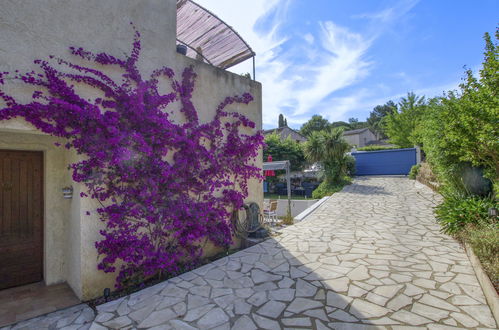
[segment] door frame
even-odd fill
[[[40,243],[41,273],[41,280],[46,286],[45,275],[46,268],[45,266],[46,262],[45,257],[45,199],[45,159],[45,150],[29,150],[17,149],[0,148],[0,152],[24,153],[28,153],[37,154],[41,156],[40,163],[40,200],[40,227],[39,234]],[[28,285],[28,283],[22,285]]]

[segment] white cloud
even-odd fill
[[[365,98],[371,96],[369,92],[365,89],[361,89],[357,91],[346,96],[340,97],[334,97],[328,100],[328,106],[323,108],[324,110],[319,111],[319,114],[326,118],[330,121],[337,121],[344,120],[349,112],[358,108],[364,106],[363,102]],[[334,111],[330,110],[334,109]]]
[[[376,13],[358,15],[359,18],[368,18],[371,25],[379,25],[363,35],[330,21],[308,24],[304,34],[296,36],[287,35],[280,29],[286,17],[289,0],[197,0],[198,3],[213,12],[236,30],[256,52],[257,80],[263,84],[263,124],[270,127],[276,125],[278,114],[283,112],[291,125],[298,126],[316,113],[321,114],[330,120],[342,120],[350,111],[365,107],[381,95],[373,95],[365,89],[356,90],[348,95],[337,97],[334,93],[347,87],[352,87],[369,75],[374,63],[367,58],[368,50],[384,28],[409,11],[418,1],[412,0],[399,2],[392,8],[388,8]],[[237,73],[252,72],[252,61],[247,61],[230,69]],[[262,26],[267,28],[262,32]]]
[[[312,44],[313,44],[315,39],[314,38],[312,34],[310,33],[308,33],[304,35],[304,38],[307,43]]]
[[[304,67],[310,78],[310,84],[308,88],[301,89],[296,95],[297,103],[297,107],[293,114],[298,115],[306,113],[310,111],[322,100],[327,96],[334,92],[350,85],[367,75],[369,70],[369,63],[363,58],[371,42],[364,39],[361,35],[351,32],[347,29],[334,24],[335,23],[329,21],[321,24],[322,42],[322,47],[320,50],[320,63],[309,63]]]
[[[277,32],[288,5],[288,0],[254,0],[250,1],[244,0],[196,0],[197,3],[211,11],[226,23],[235,29],[240,36],[247,42],[257,55],[256,59],[257,63],[257,67],[271,61],[275,56],[274,51],[287,39],[277,36]],[[275,13],[271,23],[272,28],[264,34],[256,33],[255,26],[257,21],[272,12]],[[241,73],[252,72],[252,62],[248,60],[231,68],[230,71]]]
[[[405,15],[414,7],[418,4],[419,0],[402,0],[395,3],[394,6],[386,8],[376,12],[364,13],[351,16],[354,18],[363,18],[371,20],[374,25],[381,29],[389,25],[394,22],[401,17]]]

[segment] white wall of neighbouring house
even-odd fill
[[[344,138],[350,145],[360,147],[360,139],[359,134],[353,134],[351,135],[344,135]]]
[[[359,147],[363,147],[366,146],[367,143],[371,141],[375,141],[376,139],[376,137],[374,133],[373,133],[368,129],[360,134],[359,139]]]
[[[256,99],[248,105],[233,105],[228,110],[241,112],[258,124],[255,130],[247,130],[246,134],[261,129],[261,84],[176,53],[176,0],[151,0],[147,1],[125,0],[94,0],[78,1],[56,0],[36,0],[29,1],[3,0],[0,9],[1,32],[0,37],[0,71],[12,71],[18,69],[22,72],[38,69],[32,60],[48,58],[51,54],[88,66],[89,62],[80,62],[69,54],[68,47],[75,46],[98,52],[104,52],[120,57],[130,52],[134,32],[129,22],[135,25],[141,34],[142,50],[139,66],[142,75],[147,76],[155,69],[165,66],[172,67],[180,80],[183,68],[192,65],[198,77],[192,101],[198,110],[201,122],[206,122],[213,118],[217,106],[225,97],[250,92]],[[79,197],[80,185],[72,182],[67,165],[80,159],[75,153],[54,147],[55,138],[40,133],[21,119],[0,122],[0,148],[44,151],[45,163],[45,243],[44,278],[47,284],[67,281],[80,299],[85,300],[99,296],[106,287],[113,288],[115,274],[106,274],[97,270],[98,257],[94,243],[102,238],[98,231],[104,226],[93,211],[98,207],[93,200]],[[33,90],[15,81],[8,81],[3,88],[9,93],[24,101],[29,102]],[[257,180],[252,180],[249,185],[250,194],[248,200],[263,204],[262,184]],[[63,200],[61,190],[65,185],[74,185],[73,200]],[[93,89],[77,86],[78,90],[89,97],[99,96]],[[120,77],[121,70],[105,68],[105,73],[116,78]],[[217,253],[216,249],[212,247],[206,253],[210,254]],[[173,117],[181,121],[182,117],[177,111]],[[261,167],[261,156],[255,163]],[[91,212],[91,216],[86,215],[87,210]]]
[[[358,148],[366,146],[368,142],[376,140],[376,137],[374,133],[372,133],[369,129],[359,133],[353,134],[344,135],[344,138],[350,145],[354,146],[354,145],[358,147]]]

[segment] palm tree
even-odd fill
[[[338,128],[312,132],[305,146],[305,155],[309,161],[322,163],[325,171],[326,180],[331,184],[339,183],[347,173],[345,157],[345,153],[349,150],[350,146],[343,138],[343,129]]]

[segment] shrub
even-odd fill
[[[344,177],[344,178],[341,182],[333,184],[329,183],[327,179],[322,182],[313,192],[312,194],[312,198],[316,199],[320,199],[326,196],[329,196],[333,194],[342,190],[344,186],[351,183],[351,181],[349,177]]]
[[[411,167],[408,177],[411,179],[415,180],[421,166],[420,164],[416,164]]]
[[[357,148],[357,151],[371,151],[388,150],[398,149],[401,147],[396,146],[392,146],[386,145],[388,146],[375,145],[371,145],[373,146],[364,146],[366,147]]]
[[[348,155],[346,156],[345,157],[346,171],[348,176],[353,177],[351,176],[355,175],[356,168],[355,167],[356,162],[355,157],[351,156],[352,155]]]
[[[281,218],[282,219],[282,223],[285,225],[293,225],[294,223],[294,219],[291,215],[291,214],[288,213],[287,215]]]
[[[442,231],[448,234],[454,234],[458,232],[468,225],[475,224],[483,224],[490,223],[491,221],[488,215],[488,209],[492,207],[498,207],[498,202],[490,198],[483,198],[475,196],[469,196],[453,193],[447,193],[443,203],[436,207],[436,212],[437,218],[443,228]]]

